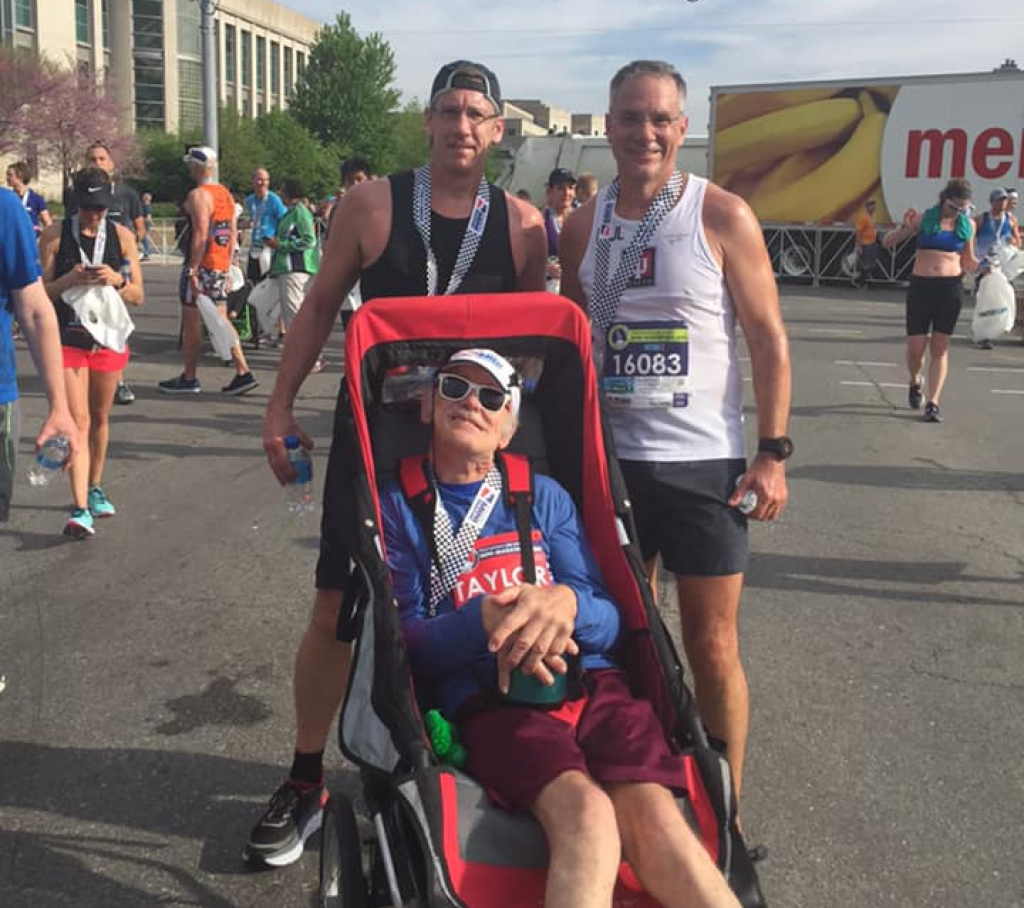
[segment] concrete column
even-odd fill
[[[225,105],[227,100],[226,56],[225,23],[223,16],[218,12],[215,17],[217,24],[217,52],[218,66],[217,89],[218,105]]]
[[[179,128],[179,94],[177,6],[179,0],[165,0],[162,7],[164,43],[164,89],[165,123],[164,128],[167,132],[176,133]]]
[[[122,126],[127,131],[135,131],[135,122],[134,71],[131,0],[109,0],[110,20],[111,64],[107,86],[107,90],[112,92],[121,111]]]

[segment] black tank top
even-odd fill
[[[362,298],[367,301],[377,297],[422,296],[426,294],[426,256],[422,241],[413,221],[413,171],[389,176],[392,204],[392,220],[388,242],[381,256],[362,272],[360,285]],[[510,243],[508,207],[504,191],[492,184],[490,195],[490,209],[485,229],[473,262],[457,291],[461,294],[512,291],[516,289],[517,277]],[[431,243],[438,265],[438,289],[447,286],[469,218],[448,219],[431,212]]]
[[[62,345],[90,350],[96,345],[95,339],[81,323],[75,311],[59,298],[54,303],[59,324]],[[66,217],[62,222],[60,242],[54,258],[54,277],[58,278],[70,272],[82,259],[72,231],[72,218]],[[102,262],[116,271],[122,271],[123,254],[115,222],[107,217],[106,224],[106,243]],[[80,233],[81,249],[91,260],[95,246],[95,238]]]

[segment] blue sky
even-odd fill
[[[398,85],[404,99],[425,98],[434,74],[442,63],[459,58],[477,59],[497,72],[505,97],[536,97],[574,112],[604,112],[608,79],[621,64],[640,57],[665,59],[675,64],[689,83],[690,134],[706,133],[709,88],[714,85],[837,78],[988,71],[1010,56],[1024,69],[1024,5],[1018,0],[993,0],[972,4],[957,0],[722,0],[640,0],[540,0],[531,4],[502,0],[374,0],[280,0],[286,5],[319,21],[332,21],[340,8],[348,12],[359,33],[380,32],[395,51]]]

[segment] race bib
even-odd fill
[[[689,404],[688,386],[689,364],[688,360],[689,328],[684,322],[616,322],[607,329],[602,374],[602,392],[607,405],[619,408],[682,408]]]
[[[215,245],[222,247],[228,246],[231,238],[231,226],[229,221],[214,221],[210,231],[210,241]]]
[[[467,559],[465,567],[460,574],[451,594],[456,610],[463,608],[467,602],[477,596],[498,593],[510,587],[524,583],[519,536],[515,531],[477,540]],[[536,586],[547,586],[553,582],[546,555],[541,544],[541,532],[534,530],[532,536],[536,575]]]

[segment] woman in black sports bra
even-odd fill
[[[921,376],[926,349],[929,353],[927,402],[924,412],[924,421],[942,422],[939,400],[947,376],[949,343],[962,306],[963,272],[975,270],[979,265],[975,255],[975,226],[970,216],[971,186],[967,180],[951,179],[940,194],[938,205],[921,212],[911,209],[905,213],[901,227],[888,233],[882,244],[887,249],[910,237],[917,235],[917,248],[906,301],[906,361],[909,372],[908,402],[912,409],[920,409],[925,397]]]

